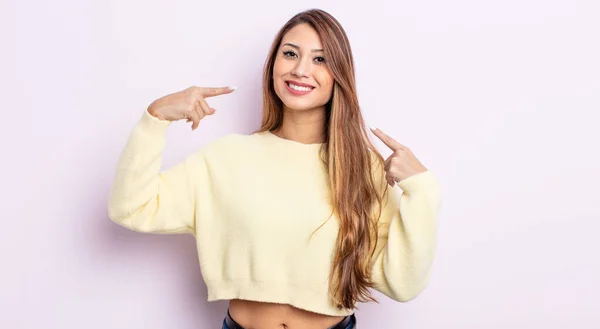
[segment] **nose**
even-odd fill
[[[309,77],[310,69],[310,57],[306,57],[302,59],[301,59],[296,62],[296,64],[291,72],[291,74],[297,77]]]

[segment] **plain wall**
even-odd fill
[[[376,126],[410,148],[425,166],[437,174],[443,189],[438,252],[431,283],[417,299],[400,304],[375,293],[381,304],[361,304],[358,312],[359,328],[474,328],[600,328],[600,237],[600,129],[600,5],[598,1],[546,0],[465,1],[225,1],[2,1],[0,6],[2,125],[4,183],[0,251],[4,268],[0,273],[0,328],[145,328],[219,328],[228,303],[208,303],[192,236],[158,236],[129,232],[107,218],[107,200],[116,162],[129,133],[148,105],[155,99],[191,86],[239,86],[237,92],[208,101],[219,112],[203,121],[194,133],[181,121],[170,126],[164,164],[168,168],[199,147],[228,133],[248,133],[257,128],[261,117],[261,72],[269,46],[278,29],[297,12],[317,6],[333,14],[347,30],[355,56],[359,97],[368,125]],[[390,152],[378,142],[385,157]]]

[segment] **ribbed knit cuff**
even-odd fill
[[[433,173],[428,170],[427,171],[416,174],[407,178],[396,184],[399,187],[406,193],[411,194],[421,191],[431,189],[429,188],[437,187],[438,183],[436,178]]]
[[[153,116],[146,109],[140,119],[139,124],[140,128],[146,132],[150,134],[165,134],[167,130],[171,123],[171,121],[159,119]]]

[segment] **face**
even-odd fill
[[[293,110],[309,110],[322,107],[330,100],[332,94],[334,79],[326,63],[327,59],[324,55],[322,43],[316,31],[309,24],[299,24],[285,34],[279,47],[274,64],[273,73],[274,90],[285,106]]]

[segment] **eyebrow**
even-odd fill
[[[283,46],[287,45],[297,49],[299,50],[301,48],[297,45],[289,43],[285,43]],[[323,49],[312,49],[311,53],[312,52],[323,52]]]

